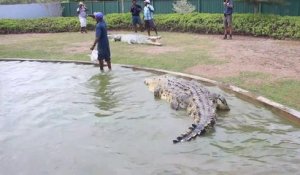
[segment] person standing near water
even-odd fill
[[[233,6],[233,0],[224,0],[224,29],[224,35],[223,39],[227,39],[228,31],[229,33],[229,39],[232,39],[232,22]]]
[[[136,3],[136,0],[132,0],[132,5],[130,11],[132,15],[132,23],[134,28],[135,34],[137,31],[137,26],[139,26],[142,33],[143,29],[142,24],[140,16],[140,12],[142,11],[142,7]]]
[[[153,14],[154,12],[154,8],[151,4],[150,6],[150,0],[145,0],[144,3],[144,18],[145,28],[147,29],[148,35],[149,37],[150,35],[150,31],[152,28],[155,32],[157,36],[158,35],[155,23],[154,22]]]
[[[79,2],[79,7],[77,9],[77,13],[79,18],[80,24],[80,28],[81,26],[80,32],[83,33],[83,32],[87,33],[86,27],[87,25],[87,13],[86,13],[88,10],[83,3],[84,2]]]
[[[110,51],[109,40],[107,34],[107,26],[103,18],[104,16],[102,12],[95,12],[94,15],[94,17],[97,23],[96,26],[96,37],[92,46],[91,46],[90,50],[94,50],[94,49],[97,43],[98,57],[98,59],[100,67],[100,71],[103,72],[104,70],[104,59],[107,64],[109,70],[111,70],[111,56]]]

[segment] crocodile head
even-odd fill
[[[161,75],[163,76],[159,76],[147,78],[144,81],[144,83],[148,88],[151,92],[155,92],[153,91],[159,87],[157,86],[160,86],[167,82],[168,76],[166,75]]]
[[[115,42],[120,41],[121,41],[122,36],[120,35],[115,35],[113,38]]]

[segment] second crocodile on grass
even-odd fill
[[[162,45],[158,40],[162,39],[161,38],[160,36],[148,36],[140,34],[112,34],[107,36],[114,41],[118,41],[125,42],[129,44],[142,44],[158,46],[162,46]]]

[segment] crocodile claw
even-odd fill
[[[179,136],[178,138],[177,136],[177,140],[182,140],[183,137]]]
[[[177,140],[173,140],[173,144],[175,144],[181,141]]]

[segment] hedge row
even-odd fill
[[[285,38],[300,39],[300,17],[295,17],[271,15],[238,14],[234,14],[233,18],[234,28],[234,33],[239,34],[257,36],[263,36],[281,39]],[[161,14],[155,15],[155,21],[159,30],[164,31],[191,32],[213,34],[219,34],[223,33],[223,18],[221,14],[190,13],[192,14]],[[75,17],[57,17],[55,18],[48,18],[25,20],[20,20],[4,19],[0,20],[0,34],[19,33],[30,33],[67,32],[71,32],[78,31],[79,27],[79,20]],[[127,30],[131,28],[131,18],[130,14],[109,14],[105,17],[109,30],[118,30],[123,29]],[[88,29],[93,30],[95,26],[95,22],[92,18],[88,18]]]

